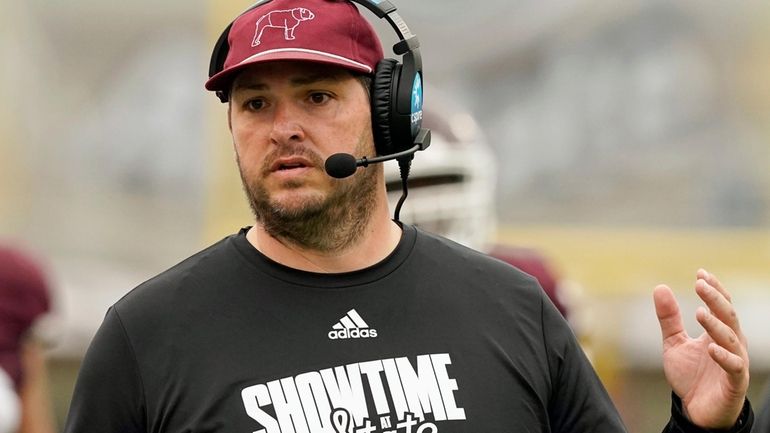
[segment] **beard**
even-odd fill
[[[272,162],[285,155],[301,155],[310,161],[315,168],[323,167],[323,158],[303,146],[285,146],[267,155],[261,170],[262,178],[248,179],[238,157],[236,156],[245,194],[256,219],[271,236],[282,241],[291,243],[302,248],[322,252],[337,252],[345,249],[359,240],[368,225],[375,203],[378,170],[362,170],[347,179],[338,180],[329,178],[335,187],[325,196],[318,195],[308,198],[299,206],[290,206],[272,199],[261,179],[269,173]],[[283,188],[298,188],[303,184],[291,181],[283,184]],[[360,142],[356,153],[365,154],[365,146]]]

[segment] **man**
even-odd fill
[[[110,309],[85,358],[72,401],[66,432],[381,432],[619,432],[625,429],[609,398],[565,322],[532,278],[497,260],[390,219],[381,165],[370,166],[340,180],[325,173],[323,161],[336,152],[370,157],[375,151],[368,82],[365,76],[376,70],[383,51],[371,26],[350,2],[321,0],[276,0],[257,6],[235,20],[229,32],[229,55],[206,85],[229,100],[227,116],[244,188],[256,218],[255,225],[223,240],[133,290]],[[696,313],[707,333],[695,340],[686,336],[672,291],[663,285],[655,290],[655,303],[664,337],[664,366],[674,391],[673,416],[665,431],[748,430],[754,417],[744,397],[749,382],[746,346],[726,290],[714,276],[699,270],[696,290],[708,307]]]

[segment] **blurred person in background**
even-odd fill
[[[489,243],[497,225],[495,213],[495,193],[497,174],[494,168],[494,153],[473,116],[466,110],[443,96],[438,89],[430,89],[432,106],[424,110],[423,125],[432,131],[431,151],[420,155],[420,161],[411,168],[409,180],[409,199],[401,209],[400,221],[442,236],[506,262],[534,277],[562,315],[575,327],[570,317],[571,299],[577,295],[573,282],[569,290],[549,258],[536,249]],[[396,165],[385,165],[384,171],[389,203],[393,208],[397,205],[401,191],[400,173]]]
[[[227,117],[244,186],[256,222],[134,289],[110,308],[85,357],[74,392],[65,433],[223,431],[358,433],[389,432],[439,433],[513,431],[624,432],[621,419],[566,322],[533,278],[504,263],[400,221],[389,213],[383,169],[380,164],[331,178],[323,168],[332,154],[395,155],[400,147],[429,143],[419,121],[422,110],[421,70],[410,70],[419,55],[407,40],[399,46],[409,53],[402,65],[384,58],[376,33],[350,1],[274,0],[257,4],[227,27],[212,57],[213,70],[206,85],[228,104]],[[664,339],[664,369],[674,392],[668,432],[700,432],[710,428],[744,433],[754,417],[745,395],[749,383],[746,345],[726,290],[716,278],[701,269],[696,276],[695,290],[711,311],[699,309],[696,316],[707,332],[695,339],[687,337],[677,302],[668,286],[655,288],[655,305]],[[389,115],[396,93],[410,98],[412,113],[406,116],[408,140]],[[372,1],[367,8],[388,7],[388,2]],[[407,28],[396,15],[390,14],[400,29]],[[408,166],[412,156],[398,158]]]
[[[44,314],[50,310],[50,294],[47,280],[41,266],[29,255],[15,248],[0,246],[0,371],[0,385],[3,389],[0,394],[0,432],[25,433],[54,433],[54,425],[47,380],[47,374],[42,341],[35,333],[36,325]]]

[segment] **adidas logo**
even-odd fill
[[[354,309],[352,309],[334,325],[332,330],[328,333],[328,338],[333,340],[340,339],[377,338],[377,329],[370,329],[368,325]]]

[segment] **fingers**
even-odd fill
[[[741,335],[740,325],[737,314],[731,301],[730,295],[716,278],[701,268],[698,272],[698,278],[695,288],[698,295],[705,303],[713,315],[733,330],[737,335]]]
[[[723,348],[714,343],[710,343],[708,349],[709,354],[714,361],[724,370],[729,374],[733,376],[742,377],[747,369],[746,362],[742,357]]]
[[[734,353],[715,343],[710,343],[708,347],[708,352],[712,360],[721,367],[726,374],[727,382],[729,385],[723,388],[728,394],[732,398],[742,401],[746,394],[749,384],[749,365],[748,356],[745,351]]]
[[[658,318],[664,343],[672,337],[687,337],[683,321],[678,304],[670,288],[665,285],[658,285],[654,290],[653,295],[656,313]]]
[[[697,272],[697,278],[704,280],[722,294],[726,298],[728,302],[732,302],[731,296],[729,292],[725,289],[721,282],[715,276],[704,269],[700,268]]]
[[[716,344],[734,354],[742,355],[744,352],[743,342],[737,333],[729,326],[713,314],[708,311],[703,307],[699,307],[696,311],[696,318],[701,325]]]
[[[699,280],[696,284],[696,290],[701,298],[709,305],[710,311],[703,307],[699,307],[696,311],[696,318],[713,342],[708,344],[708,352],[710,356],[727,374],[728,380],[731,384],[730,388],[736,395],[741,396],[745,393],[748,386],[748,357],[746,339],[741,333],[736,314],[732,306],[720,291],[703,280]]]

